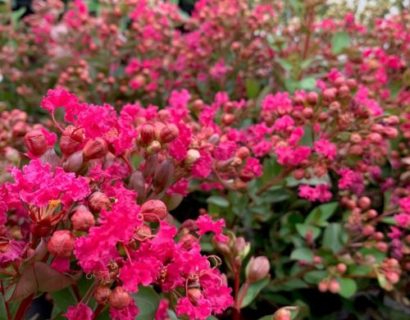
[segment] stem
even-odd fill
[[[72,286],[71,284],[71,287],[75,296],[75,297],[78,303],[79,302],[81,301],[81,295],[78,287],[77,284],[73,284]]]
[[[28,308],[32,302],[34,294],[31,294],[21,302],[16,314],[14,320],[23,320],[26,312]]]
[[[273,186],[282,181],[284,177],[289,174],[291,170],[287,169],[288,170],[285,170],[275,178],[268,182],[259,189],[256,194],[258,196],[262,194]]]
[[[234,269],[234,299],[235,301],[233,313],[233,319],[235,320],[239,320],[241,319],[240,310],[239,292],[240,284],[240,268],[238,268],[234,261],[232,261],[232,265]]]
[[[7,315],[7,320],[11,320],[12,318],[7,301],[4,298],[4,303]],[[2,296],[5,297],[5,292],[3,284],[3,281],[0,281],[0,285],[1,291]]]
[[[104,307],[104,305],[99,304],[94,312],[93,317],[92,319],[94,320],[98,319],[99,314],[103,311]]]

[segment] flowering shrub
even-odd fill
[[[399,15],[376,14],[361,18],[348,12],[336,16],[318,1],[283,2],[232,0],[199,0],[190,17],[179,10],[174,1],[75,1],[66,6],[61,1],[34,1],[34,13],[18,21],[16,14],[0,25],[0,94],[1,106],[23,108],[0,113],[0,221],[1,319],[23,319],[34,298],[45,292],[53,304],[52,319],[234,319],[355,318],[367,311],[370,317],[405,319],[409,308],[406,299],[410,266],[410,204],[409,181],[410,96],[409,92],[410,14],[402,7]]]

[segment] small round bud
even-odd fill
[[[76,208],[73,215],[72,214],[71,220],[73,227],[74,230],[79,231],[88,231],[89,228],[95,225],[95,219],[93,215],[88,209],[88,208],[82,205]]]
[[[72,154],[64,161],[63,166],[64,170],[68,172],[77,172],[82,168],[84,161],[83,153],[81,150]]]
[[[252,283],[256,282],[265,278],[269,275],[270,268],[270,264],[268,258],[264,256],[260,256],[255,258],[253,257],[251,258],[246,268],[246,276],[248,283]]]
[[[187,293],[187,295],[189,299],[193,305],[197,305],[202,296],[202,292],[200,288],[188,288]]]
[[[49,252],[53,255],[66,258],[70,257],[74,248],[74,244],[75,240],[73,236],[70,231],[66,230],[59,230],[54,232],[47,244],[47,248]]]
[[[36,156],[40,156],[45,153],[48,148],[47,140],[45,134],[40,130],[31,130],[26,134],[24,138],[24,142],[26,146],[30,153]]]
[[[166,218],[168,214],[167,208],[165,204],[160,200],[150,200],[146,202],[141,206],[141,208],[140,213],[144,216],[144,221],[151,222],[157,222]]]
[[[155,128],[153,125],[149,124],[143,124],[140,131],[140,140],[142,143],[147,145],[153,141],[155,137]]]
[[[107,154],[108,150],[108,146],[106,141],[102,138],[98,137],[99,138],[88,140],[83,149],[84,160],[88,160],[101,158],[103,157]]]
[[[309,92],[307,96],[307,100],[309,104],[315,105],[317,103],[318,99],[318,94],[315,92]]]
[[[387,279],[390,283],[395,284],[400,280],[399,274],[395,272],[388,272],[387,271],[386,276]]]
[[[168,125],[162,128],[160,132],[160,142],[163,143],[167,143],[171,142],[177,138],[179,134],[179,130],[177,126],[173,124],[168,124]]]
[[[320,292],[324,292],[328,291],[329,287],[329,284],[327,280],[323,280],[319,282],[318,287],[318,288]]]
[[[186,159],[185,160],[186,164],[191,165],[195,163],[200,157],[200,154],[198,150],[194,149],[189,149],[187,153]]]
[[[109,210],[111,207],[111,202],[107,195],[101,192],[97,191],[90,195],[89,200],[88,199],[90,209],[94,212],[99,212],[102,210]]]
[[[148,145],[147,150],[146,148],[148,154],[153,154],[157,153],[161,150],[161,146],[162,147],[160,142],[156,140],[154,140]]]
[[[338,281],[334,279],[333,279],[329,282],[329,286],[328,288],[331,293],[335,293],[335,294],[340,292],[340,285]]]
[[[111,293],[109,297],[109,303],[111,307],[118,309],[122,309],[126,307],[130,304],[131,300],[131,298],[129,294],[120,286],[117,286]]]
[[[364,210],[369,208],[371,205],[371,201],[369,197],[360,197],[358,201],[358,206],[362,209]]]
[[[275,313],[273,319],[274,320],[290,320],[292,319],[291,312],[288,310],[284,308],[282,308],[276,312]]]
[[[342,263],[339,263],[336,267],[337,271],[342,274],[346,272],[347,268],[346,264]]]
[[[84,129],[75,127],[70,125],[71,126],[66,127],[64,130],[60,139],[60,148],[63,154],[67,156],[73,153],[78,150],[83,141],[85,136],[84,133]]]
[[[107,303],[112,292],[111,291],[108,287],[107,287],[100,286],[95,289],[94,294],[93,293],[94,298],[98,304],[104,305]]]

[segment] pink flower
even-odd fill
[[[215,239],[219,242],[221,242],[225,243],[228,241],[228,237],[223,235],[223,229],[225,226],[225,222],[223,219],[219,219],[214,221],[209,215],[205,214],[198,217],[197,221],[196,219],[196,224],[198,228],[198,231],[199,235],[203,235],[207,233],[207,232],[211,232],[215,234]]]
[[[281,147],[277,147],[275,151],[277,155],[278,159],[278,163],[282,165],[298,166],[308,159],[311,153],[311,151],[309,147],[305,146],[296,147],[284,146],[279,146]]]
[[[249,157],[246,161],[244,168],[242,170],[242,174],[252,177],[260,177],[262,174],[262,167],[258,159],[251,157]]]
[[[47,95],[42,99],[41,103],[41,107],[46,110],[52,113],[58,108],[65,108],[71,115],[75,111],[70,109],[75,109],[76,112],[78,112],[78,101],[77,97],[66,90],[61,88],[52,89],[48,90]]]
[[[111,308],[110,308],[109,312],[112,320],[135,320],[139,312],[139,310],[134,301],[132,300],[130,304],[126,307],[121,309]]]
[[[330,200],[332,196],[332,194],[329,190],[329,185],[325,184],[318,184],[320,185],[312,186],[314,187],[307,185],[300,185],[299,188],[299,196],[312,202],[317,201],[322,202],[326,202]]]
[[[72,306],[68,307],[67,311],[64,316],[69,320],[92,320],[93,316],[93,312],[92,309],[85,304],[84,303],[80,303],[75,306]]]
[[[199,301],[196,301],[195,305],[190,301],[188,297],[183,298],[179,299],[176,308],[176,312],[178,316],[183,315],[187,316],[189,319],[196,320],[205,320],[211,315],[212,311],[211,305],[209,301],[205,299],[199,299]]]
[[[330,160],[334,160],[336,156],[337,152],[336,145],[330,142],[329,140],[325,139],[321,139],[314,142],[314,149],[317,153]]]
[[[160,262],[156,259],[146,256],[138,261],[132,262],[126,262],[120,271],[119,277],[123,284],[124,289],[125,289],[129,292],[136,292],[141,284],[142,285],[146,286],[150,284],[158,277],[161,265]]]
[[[221,142],[217,147],[214,152],[214,156],[216,160],[227,160],[232,157],[233,157],[237,147],[236,143],[235,143],[231,141],[224,141],[226,142]]]
[[[22,201],[28,204],[34,205],[41,207],[48,205],[51,200],[60,200],[66,206],[71,204],[72,202],[81,200],[88,196],[90,192],[88,184],[85,178],[81,177],[76,177],[74,173],[67,173],[62,168],[58,167],[53,171],[50,164],[43,164],[39,159],[30,161],[28,165],[24,166],[22,170],[15,168],[12,171],[15,182],[9,186],[18,193]]]
[[[289,113],[292,111],[292,102],[287,92],[279,92],[274,95],[270,94],[265,97],[262,102],[262,112],[266,112],[267,113],[271,112],[275,112],[280,114]]]
[[[195,177],[200,178],[204,178],[210,175],[212,171],[212,158],[210,154],[205,150],[200,150],[200,157],[195,163],[193,166],[192,171],[192,175]]]
[[[341,177],[338,183],[339,188],[342,189],[349,189],[354,192],[360,194],[363,192],[364,188],[364,177],[359,173],[347,168],[342,168],[344,169],[339,170],[339,174]]]
[[[22,256],[26,249],[27,245],[26,243],[22,241],[10,240],[6,240],[8,244],[4,244],[2,245],[2,249],[0,252],[0,266],[3,267],[7,267],[9,263],[22,259]]]
[[[169,301],[166,299],[161,299],[157,310],[155,316],[155,320],[167,320],[168,318],[168,312],[167,312],[169,305]]]

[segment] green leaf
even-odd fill
[[[318,284],[321,280],[325,279],[328,275],[327,271],[321,270],[314,270],[305,274],[304,279],[307,282],[311,284]]]
[[[350,43],[350,38],[347,32],[339,32],[334,34],[331,40],[332,46],[332,51],[334,54],[338,54],[342,52],[345,49],[349,47]]]
[[[343,297],[345,298],[349,298],[355,294],[357,290],[357,286],[356,282],[352,279],[348,278],[343,278],[339,279],[340,286],[340,290],[339,294]]]
[[[336,253],[340,251],[343,247],[345,243],[344,235],[345,235],[341,224],[339,223],[331,223],[326,227],[323,238],[323,248],[325,248],[329,249],[334,253]]]
[[[302,238],[306,238],[306,237],[309,232],[313,240],[314,240],[319,236],[321,231],[320,228],[311,225],[305,224],[296,224],[296,228],[299,234],[300,234]]]
[[[350,275],[365,276],[371,274],[373,270],[371,266],[361,265],[350,265],[348,269],[348,274]]]
[[[223,197],[222,196],[218,196],[214,195],[216,196],[211,196],[207,199],[207,203],[215,205],[222,208],[227,208],[229,205],[229,201]]]
[[[151,287],[139,287],[138,293],[134,297],[135,302],[139,309],[139,313],[136,319],[139,320],[151,320],[155,318],[155,314],[158,308],[160,300],[160,297],[156,291]]]
[[[316,86],[316,79],[313,77],[309,77],[300,81],[298,85],[298,88],[306,90],[313,90]]]
[[[313,209],[310,213],[306,219],[306,223],[315,225],[320,226],[325,226],[328,224],[327,221],[335,212],[338,206],[338,202],[333,202],[329,203],[323,204]]]
[[[257,80],[253,79],[247,79],[246,82],[246,89],[247,95],[249,99],[253,99],[257,97],[261,89],[260,84]]]
[[[303,129],[304,129],[304,134],[301,140],[300,144],[306,146],[310,146],[310,148],[313,144],[313,134],[312,127],[309,125],[305,125]]]
[[[77,303],[70,289],[69,288],[65,288],[65,289],[51,293],[51,296],[53,300],[53,305],[52,318],[56,317],[59,313],[65,312],[69,306],[74,305]]]
[[[297,249],[293,250],[290,256],[290,259],[295,260],[310,262],[312,262],[314,257],[313,251],[307,248],[295,248]]]
[[[263,288],[264,288],[269,284],[270,280],[268,277],[257,282],[250,284],[247,290],[246,289],[245,285],[242,285],[242,286],[239,292],[239,296],[243,296],[244,294],[244,290],[246,290],[246,293],[243,299],[241,304],[241,308],[243,308],[247,306],[252,303],[252,302],[257,296]]]

